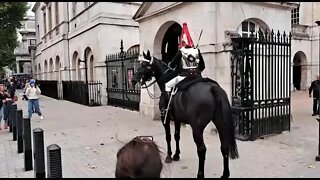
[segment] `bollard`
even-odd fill
[[[11,122],[10,125],[10,133],[12,130],[13,134],[13,141],[16,141],[17,139],[17,135],[16,120],[16,116],[17,104],[12,104],[10,108],[9,115],[9,121]]]
[[[52,144],[48,146],[47,147],[47,169],[48,173],[47,174],[47,178],[62,178],[62,171],[61,154],[61,148],[56,144]]]
[[[318,117],[317,119],[319,122],[319,137],[318,142],[319,140],[318,145],[318,156],[316,156],[315,160],[318,161],[320,161],[320,120]]]
[[[22,122],[23,116],[23,110],[21,109],[17,109],[16,113],[16,117],[17,131],[17,151],[18,153],[22,153],[23,151],[23,125],[22,127],[23,120]]]
[[[4,119],[6,119],[9,127],[9,132],[11,133],[13,132],[12,129],[13,131],[12,126],[12,119],[11,115],[12,115],[11,111],[13,102],[14,101],[10,100],[8,101],[7,102],[6,109],[4,113],[5,113],[5,115]]]
[[[43,130],[40,128],[35,128],[33,131],[33,141],[34,159],[34,177],[37,178],[45,178],[45,167],[44,148],[44,139]]]
[[[23,140],[24,146],[23,144],[24,150],[24,163],[25,171],[33,170],[32,157],[32,150],[31,143],[32,145],[31,138],[31,131],[30,118],[23,118]]]

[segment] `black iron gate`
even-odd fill
[[[101,105],[101,101],[100,88],[102,84],[101,82],[97,81],[91,81],[87,83],[83,81],[62,81],[63,91],[63,99],[69,101],[80,104],[90,106],[99,106]]]
[[[58,87],[58,81],[54,80],[37,80],[37,84],[38,84],[41,90],[41,94],[55,99],[61,99],[59,98]]]
[[[234,114],[236,126],[236,135],[239,140],[254,140],[258,137],[273,134],[280,133],[283,131],[290,130],[291,109],[290,104],[291,93],[290,89],[291,69],[291,32],[289,35],[277,33],[275,35],[272,29],[271,34],[266,31],[264,34],[261,30],[257,33],[251,32],[250,38],[232,38],[233,45],[232,58],[232,70],[231,74],[232,78],[232,106]]]
[[[107,55],[106,59],[107,83],[107,104],[110,105],[139,111],[140,95],[140,87],[137,83],[136,87],[131,84],[131,80],[133,76],[135,71],[138,67],[139,63],[138,60],[139,54],[139,50],[133,51],[123,52],[122,40],[121,42],[121,52],[115,54]]]

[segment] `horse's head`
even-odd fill
[[[141,61],[141,65],[137,70],[137,71],[134,75],[132,80],[132,84],[134,85],[138,82],[142,82],[140,83],[143,84],[146,82],[151,80],[154,75],[154,71],[152,67],[152,59],[150,53],[150,51],[148,50],[146,55],[143,51],[143,55],[144,59],[142,60]]]

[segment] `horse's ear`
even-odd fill
[[[150,57],[151,57],[149,49],[147,52],[147,56]]]
[[[146,55],[143,50],[143,56],[146,60]]]

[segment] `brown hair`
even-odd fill
[[[115,177],[118,178],[160,178],[161,171],[163,166],[161,158],[161,153],[156,143],[151,140],[148,141],[142,140],[138,137],[136,137],[126,144],[118,151],[117,155],[117,159]]]

